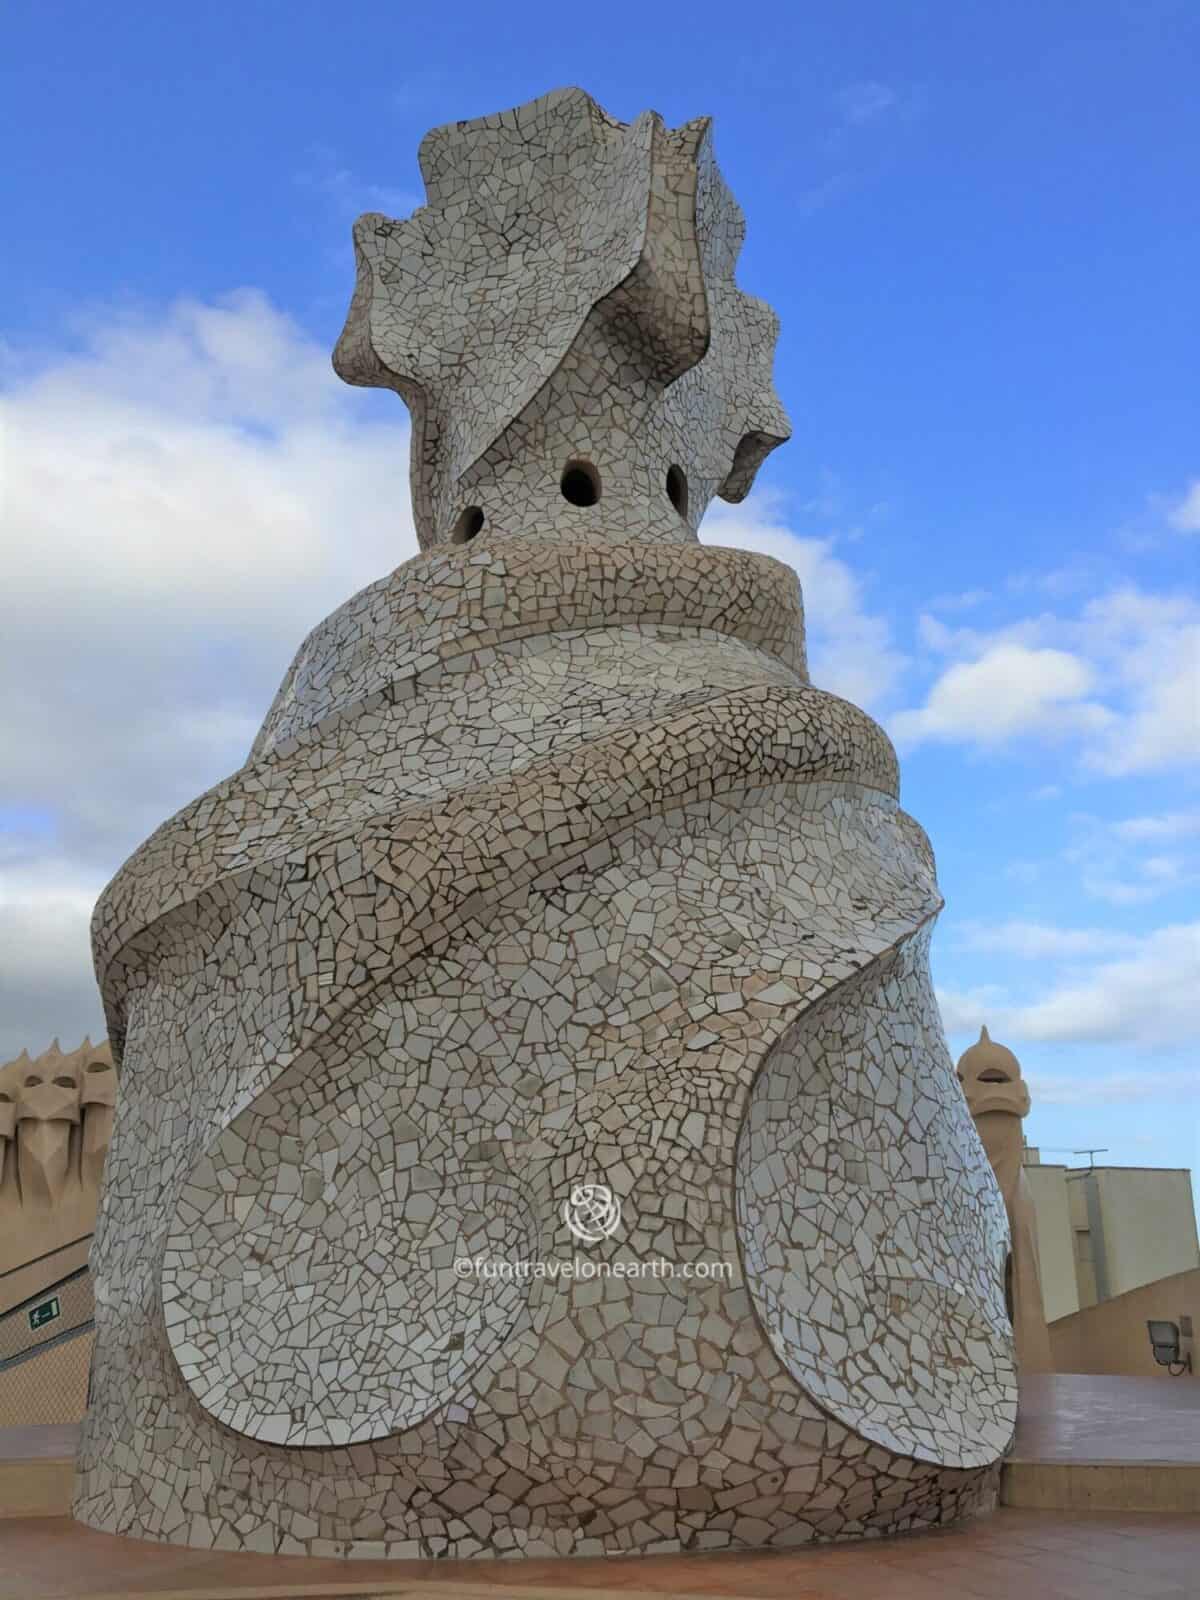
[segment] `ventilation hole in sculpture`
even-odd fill
[[[978,1082],[998,1084],[1002,1083],[1008,1083],[1010,1079],[1008,1074],[997,1068],[991,1068],[985,1070],[978,1075]]]
[[[0,1092],[0,1104],[13,1104],[13,1097],[9,1094],[4,1092]]]
[[[688,510],[688,485],[686,475],[678,466],[673,464],[668,469],[666,480],[666,491],[671,503],[681,518],[686,518]]]
[[[41,1085],[43,1080],[40,1076],[33,1075],[28,1077],[24,1081],[24,1087],[29,1088]]]
[[[76,1087],[74,1079],[67,1076],[61,1076],[55,1078],[53,1082],[55,1086],[71,1089]]]
[[[112,1070],[111,1064],[103,1061],[94,1061],[89,1063],[86,1070],[90,1073],[95,1073],[108,1071]]]
[[[451,543],[458,545],[465,544],[474,538],[483,528],[485,521],[484,513],[479,506],[469,506],[462,511],[455,524],[451,536]]]
[[[561,481],[561,491],[567,502],[579,507],[587,507],[596,504],[600,497],[600,484],[598,472],[589,462],[571,461],[566,466]]]

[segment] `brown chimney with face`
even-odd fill
[[[71,1173],[72,1131],[78,1127],[80,1117],[78,1075],[75,1060],[63,1056],[56,1039],[47,1054],[31,1065],[19,1087],[17,1105],[17,1145],[23,1204],[26,1209],[51,1209],[64,1198]]]
[[[1030,1109],[1030,1094],[1014,1052],[992,1040],[985,1025],[976,1044],[968,1048],[960,1058],[956,1071],[977,1129],[1005,1201],[1011,1236],[1009,1311],[1013,1325],[1019,1371],[1026,1373],[1051,1371],[1053,1366],[1043,1301],[1035,1216],[1031,1192],[1024,1174],[1022,1121]]]
[[[0,1271],[6,1271],[86,1237],[93,1230],[103,1165],[111,1133],[116,1095],[116,1075],[108,1042],[94,1045],[86,1038],[76,1050],[64,1054],[57,1040],[35,1060],[26,1051],[0,1068]]]

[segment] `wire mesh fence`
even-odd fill
[[[89,1320],[0,1363],[0,1428],[79,1422],[84,1415],[94,1334],[93,1324]]]

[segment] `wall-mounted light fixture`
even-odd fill
[[[1147,1325],[1155,1363],[1167,1367],[1172,1376],[1178,1376],[1193,1369],[1190,1346],[1191,1318],[1183,1318],[1186,1328],[1181,1331],[1180,1325],[1167,1320],[1148,1320]]]

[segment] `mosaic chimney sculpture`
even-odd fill
[[[117,1081],[108,1042],[93,1046],[87,1037],[76,1050],[64,1054],[56,1039],[40,1057],[32,1060],[26,1051],[0,1067],[0,1272],[6,1272],[91,1234],[99,1199],[101,1174],[111,1133]]]
[[[1030,1110],[1030,1095],[1017,1058],[1010,1049],[993,1041],[984,1025],[979,1040],[960,1055],[956,1070],[970,1111],[1003,1196],[1009,1223],[1011,1250],[1006,1289],[1019,1371],[1026,1373],[1053,1371],[1052,1351],[1044,1307],[1033,1198],[1023,1167],[1024,1147],[1021,1123]]]
[[[929,985],[926,944],[940,901],[925,835],[898,807],[895,754],[870,718],[808,682],[796,575],[767,557],[698,545],[695,530],[711,496],[739,499],[789,427],[770,383],[775,317],[733,283],[743,220],[712,159],[707,123],[617,122],[577,89],[434,131],[420,148],[428,202],[405,222],[367,215],[355,226],[358,282],[334,363],[348,381],[393,387],[411,408],[413,500],[422,553],[344,604],[305,640],[243,768],[164,825],[113,879],[94,918],[97,967],[126,1075],[96,1253],[98,1352],[78,1478],[77,1515],[98,1528],[185,1543],[333,1555],[545,1554],[791,1544],[944,1521],[989,1503],[1015,1417],[1003,1205],[958,1089]]]

